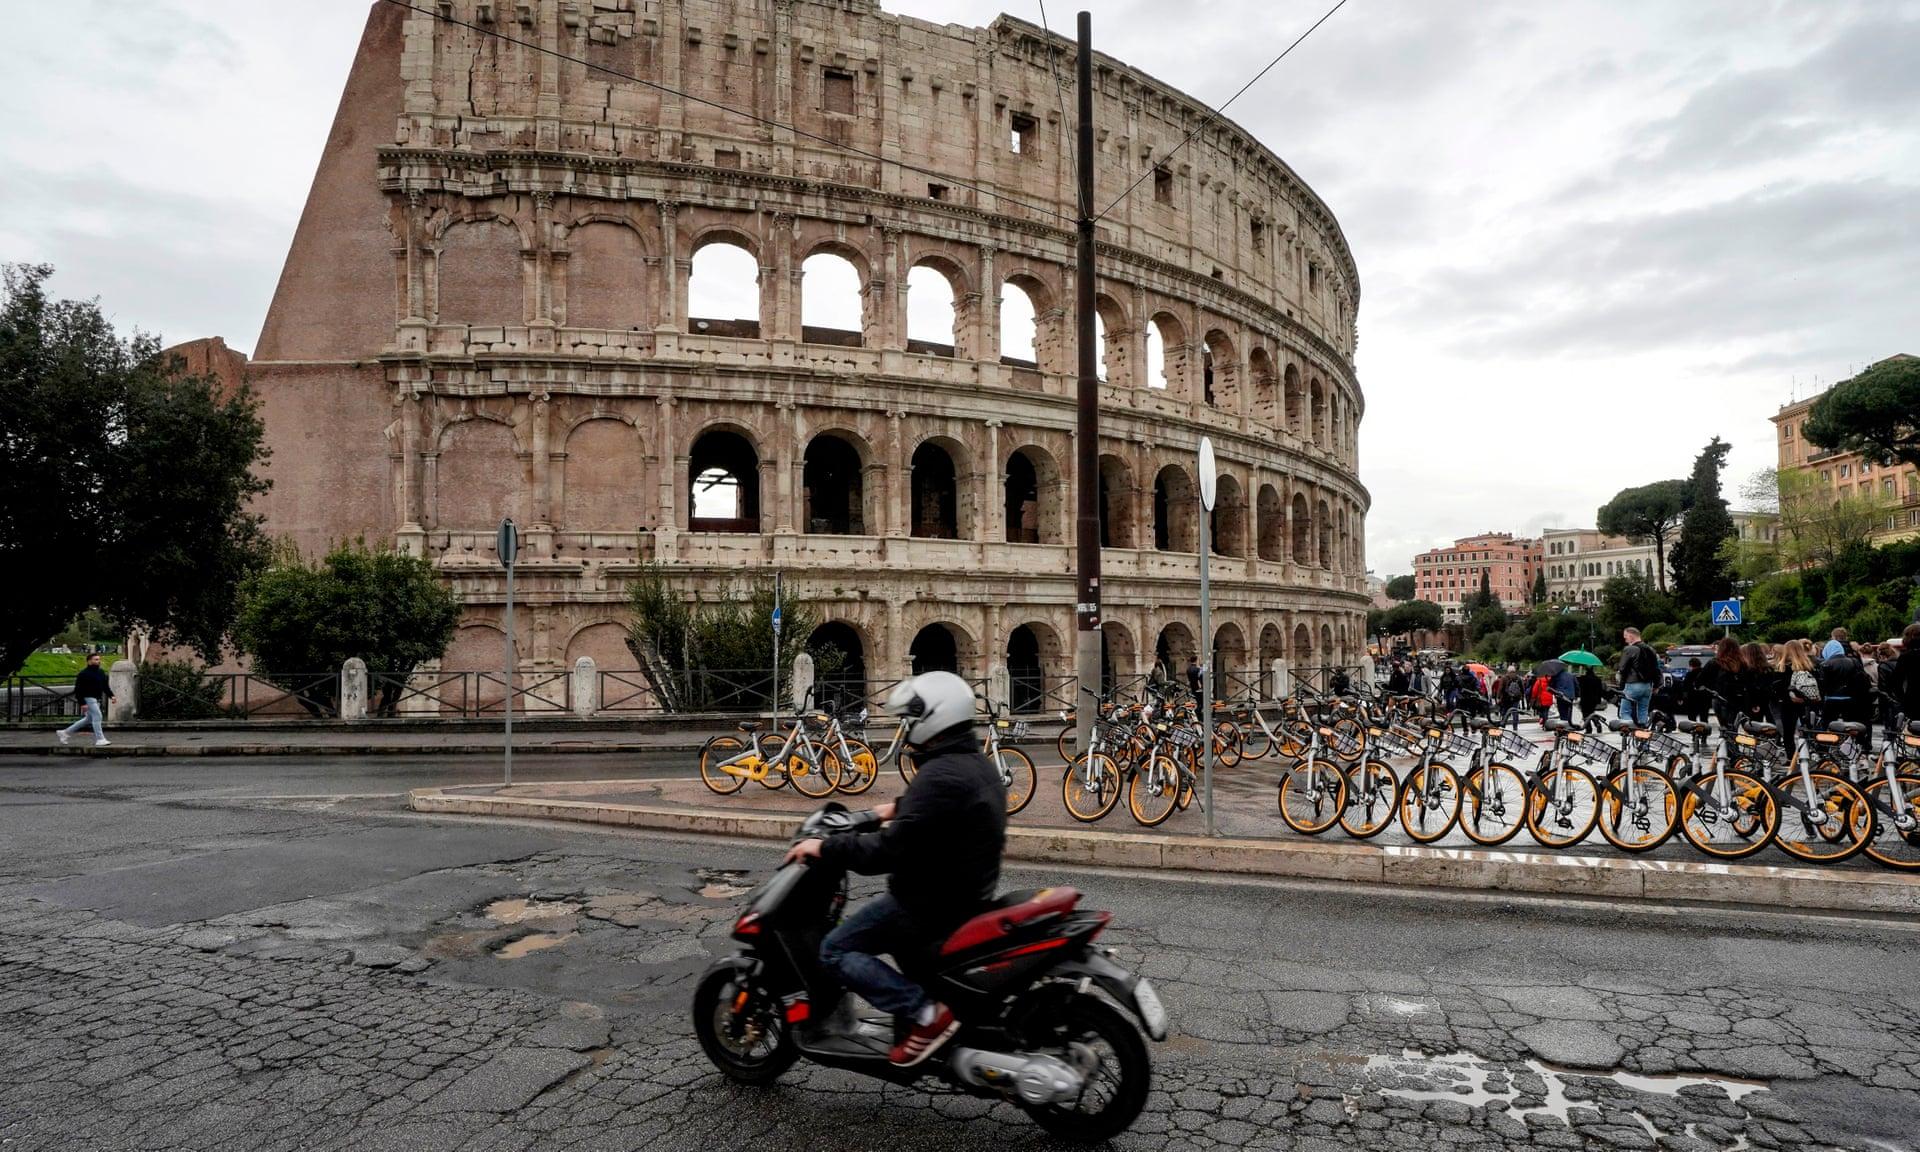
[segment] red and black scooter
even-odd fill
[[[702,1047],[718,1069],[744,1084],[768,1084],[800,1058],[904,1084],[932,1074],[971,1094],[1011,1101],[1057,1138],[1098,1143],[1127,1129],[1146,1102],[1152,1068],[1141,1028],[1156,1041],[1167,1037],[1166,1013],[1149,981],[1120,967],[1093,940],[1112,918],[1109,912],[1078,909],[1079,894],[1069,887],[1008,893],[959,928],[932,953],[905,964],[906,971],[953,1011],[962,1029],[931,1057],[919,1065],[900,1069],[889,1063],[893,1020],[879,1013],[855,1014],[856,1001],[818,959],[822,938],[839,922],[848,897],[845,871],[817,861],[785,865],[751,895],[731,934],[743,948],[709,967],[695,990],[692,1021]],[[878,818],[829,803],[802,823],[795,840],[878,828]]]

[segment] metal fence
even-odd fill
[[[80,715],[78,699],[72,695],[73,676],[47,677],[14,675],[5,678],[3,689],[5,693],[5,722],[12,723],[70,721]]]

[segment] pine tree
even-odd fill
[[[1679,540],[1673,551],[1674,591],[1681,603],[1698,608],[1729,592],[1731,576],[1722,545],[1736,532],[1721,490],[1721,475],[1730,446],[1716,436],[1697,457],[1689,481],[1690,505],[1682,521]]]

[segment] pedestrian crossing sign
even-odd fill
[[[1734,626],[1743,624],[1741,602],[1737,600],[1712,601],[1711,610],[1711,618],[1713,626]]]

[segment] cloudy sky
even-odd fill
[[[1353,0],[1229,111],[1322,194],[1343,224],[1361,270],[1362,477],[1373,492],[1368,564],[1383,574],[1408,570],[1411,554],[1464,533],[1591,524],[1594,509],[1619,487],[1682,474],[1713,434],[1733,440],[1733,482],[1773,460],[1770,413],[1790,397],[1891,353],[1920,347],[1920,0]],[[215,333],[252,348],[365,17],[363,0],[285,6],[250,0],[66,0],[12,11],[8,126],[0,136],[0,259],[53,262],[62,295],[98,296],[118,321],[182,339]],[[1164,0],[1090,0],[1099,47],[1216,104],[1323,12],[1330,0],[1207,0],[1170,25]],[[888,8],[928,19],[979,24],[1003,9],[1037,23],[1037,2],[890,0]],[[1062,0],[1046,10],[1056,30],[1070,27],[1074,7]]]

